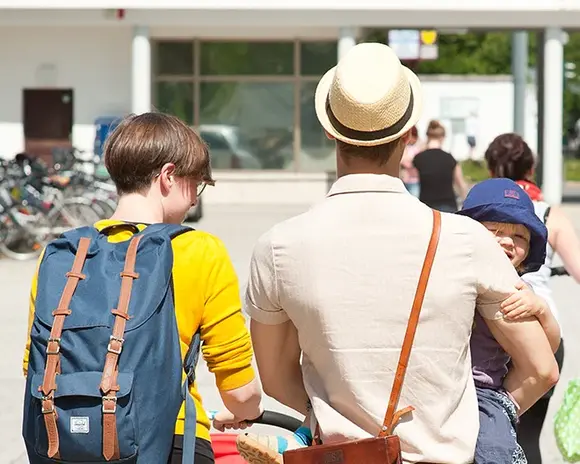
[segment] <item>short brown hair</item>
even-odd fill
[[[340,154],[348,158],[357,158],[377,162],[381,165],[385,164],[396,152],[400,147],[402,153],[404,146],[401,138],[400,138],[393,141],[379,145],[373,146],[363,146],[351,145],[338,139],[336,140],[337,150]]]
[[[437,120],[430,120],[426,133],[426,134],[429,139],[441,139],[445,137],[446,133],[445,127]]]
[[[156,112],[151,112],[138,115],[130,115],[123,120],[107,139],[104,149],[105,165],[120,194],[140,192],[148,188],[165,163],[173,163],[175,167],[175,176],[195,178],[213,185],[208,147],[195,131],[175,116]]]

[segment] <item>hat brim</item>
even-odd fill
[[[457,214],[467,216],[479,222],[492,222],[518,224],[524,225],[530,232],[530,248],[528,254],[522,264],[526,267],[526,272],[534,272],[538,270],[545,261],[546,253],[546,244],[547,238],[546,229],[543,223],[535,214],[531,214],[522,208],[513,206],[508,209],[501,210],[494,204],[486,204],[476,206],[458,211]]]
[[[385,137],[372,140],[360,140],[348,137],[340,133],[332,124],[327,114],[326,107],[327,98],[329,93],[336,70],[336,65],[324,75],[317,86],[315,96],[315,108],[318,119],[323,128],[333,137],[346,143],[359,146],[374,146],[390,142],[399,138],[412,128],[419,120],[421,116],[423,108],[423,96],[420,82],[418,77],[409,69],[403,66],[404,71],[410,84],[411,90],[413,94],[413,108],[412,113],[408,121],[401,130],[395,134]]]

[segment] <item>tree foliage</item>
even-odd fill
[[[438,59],[433,61],[425,61],[418,63],[406,63],[419,74],[459,74],[482,75],[511,74],[511,32],[470,32],[463,34],[440,34],[438,40],[439,48]],[[565,62],[576,66],[576,71],[569,71],[564,83],[564,127],[568,129],[580,118],[580,33],[570,33],[564,53]],[[537,36],[531,31],[528,35],[529,45],[529,65],[531,69],[536,66]],[[368,31],[364,40],[386,42],[387,30],[374,29]]]

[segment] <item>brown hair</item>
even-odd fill
[[[426,133],[428,139],[441,139],[445,137],[446,133],[445,127],[437,120],[430,120]]]
[[[347,158],[357,158],[377,162],[381,165],[385,164],[397,151],[400,147],[402,153],[404,146],[401,138],[400,138],[390,142],[374,146],[362,146],[352,145],[337,139],[336,142],[338,152]]]
[[[517,134],[513,133],[506,133],[495,138],[488,147],[485,153],[485,158],[488,168],[494,177],[504,177],[509,178],[515,181],[524,180],[533,168],[535,163],[534,156],[530,148],[523,138]]]
[[[208,147],[196,132],[175,116],[154,112],[137,115],[130,115],[123,120],[107,139],[104,150],[105,165],[120,194],[140,192],[148,188],[165,163],[173,163],[175,167],[175,177],[197,178],[213,185]]]

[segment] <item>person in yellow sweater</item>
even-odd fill
[[[237,277],[225,246],[217,237],[205,232],[193,230],[177,236],[172,242],[174,258],[173,279],[175,307],[182,357],[184,357],[195,333],[199,330],[202,342],[202,353],[210,371],[215,375],[216,385],[227,410],[220,415],[240,423],[257,418],[261,413],[261,390],[251,365],[253,354],[250,338],[241,309],[240,295]],[[125,118],[108,139],[105,149],[105,163],[119,194],[118,208],[110,219],[97,222],[94,227],[99,230],[115,224],[132,223],[142,230],[150,223],[181,223],[190,207],[194,205],[205,187],[213,184],[208,148],[194,131],[177,118],[160,113],[146,113]],[[200,464],[212,464],[214,460],[210,439],[210,421],[203,407],[202,399],[194,382],[190,389],[196,405],[197,419],[195,463]],[[176,424],[173,448],[168,464],[181,463],[184,427],[184,409],[182,405]],[[118,228],[108,236],[108,241],[117,242],[131,239],[133,233],[125,228]],[[34,316],[37,285],[37,273],[32,282],[29,317],[29,334]],[[27,374],[30,339],[24,353],[23,370]],[[219,414],[213,422],[216,427],[224,428]]]

